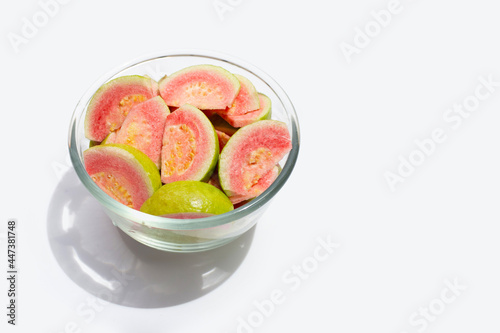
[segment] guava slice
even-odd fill
[[[230,116],[239,115],[243,115],[251,111],[258,110],[260,107],[259,95],[254,86],[250,80],[243,76],[238,74],[234,74],[239,81],[241,86],[240,90],[233,103],[230,107],[223,109],[217,110],[215,111],[221,115],[225,115]]]
[[[217,134],[219,145],[219,150],[222,150],[230,138],[231,137],[227,134],[223,132],[216,129],[215,130],[216,134]]]
[[[199,213],[212,214],[216,215],[225,213],[233,210],[233,205],[226,195],[222,191],[207,183],[196,181],[177,181],[164,185],[153,194],[150,198],[145,201],[140,210],[145,213],[161,216],[168,216],[169,214],[190,213]]]
[[[161,79],[159,83],[159,92],[169,107],[179,107],[187,103],[204,110],[219,109],[224,109],[232,105],[240,89],[240,82],[234,75],[222,67],[207,64],[205,65],[194,65],[180,70],[168,76]]]
[[[160,175],[155,165],[145,154],[133,147],[122,144],[106,144],[92,147],[83,152],[84,163],[86,171],[98,186],[106,193],[119,202],[132,208],[139,210],[142,205],[161,185]]]
[[[247,202],[261,194],[275,181],[281,171],[280,165],[278,164],[260,178],[257,183],[253,186],[252,191],[249,195],[236,194],[229,197],[230,201],[235,205],[235,207],[244,202]]]
[[[117,131],[112,131],[114,132],[109,133],[105,138],[100,144],[102,145],[106,144],[110,144],[115,143],[115,140],[117,135]]]
[[[146,76],[131,75],[116,78],[102,85],[94,94],[88,106],[84,122],[85,136],[90,140],[101,142],[110,133],[120,128],[128,113],[134,105],[140,103],[158,95],[158,86],[156,81]]]
[[[233,114],[225,113],[221,114],[221,116],[227,123],[236,128],[245,126],[260,120],[271,119],[271,99],[262,93],[258,93],[260,104],[260,108],[257,110],[248,112],[244,114]]]
[[[111,143],[127,144],[136,148],[144,153],[154,162],[159,170],[160,164],[160,157],[162,145],[162,140],[166,118],[170,112],[168,107],[159,95],[141,103],[133,106],[122,125],[120,129],[117,130],[115,135],[110,134],[105,141]]]
[[[241,128],[230,138],[220,155],[218,167],[219,180],[222,188],[228,197],[240,198],[238,197],[249,198],[254,197],[262,193],[263,186],[259,185],[259,181],[266,176],[291,149],[292,147],[290,134],[285,123],[275,120],[261,120]]]
[[[184,104],[174,112],[169,114],[166,119],[163,137],[161,155],[161,179],[163,183],[167,183],[184,180],[207,181],[211,175],[218,161],[219,151],[218,137],[213,126],[204,113],[192,105]]]

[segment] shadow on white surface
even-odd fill
[[[91,294],[100,299],[125,306],[143,308],[153,308],[173,306],[199,298],[221,285],[239,266],[245,257],[252,242],[255,227],[231,243],[212,250],[196,253],[170,253],[150,248],[134,240],[114,226],[97,201],[86,189],[80,181],[72,168],[63,177],[56,188],[51,201],[47,218],[47,229],[49,242],[55,258],[62,269],[75,283]]]

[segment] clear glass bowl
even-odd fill
[[[69,135],[69,150],[72,163],[77,174],[86,188],[99,202],[113,223],[134,239],[148,246],[162,250],[174,252],[192,252],[212,249],[230,242],[253,227],[269,205],[273,197],[280,191],[292,172],[299,152],[299,124],[293,105],[285,92],[272,78],[257,68],[234,57],[205,51],[188,50],[158,53],[137,59],[106,74],[96,81],[83,95],[77,105],[71,120]],[[84,137],[84,118],[89,101],[96,90],[104,83],[114,78],[125,75],[147,75],[158,81],[165,74],[172,73],[182,68],[197,64],[211,64],[220,66],[233,73],[237,73],[249,78],[258,90],[272,99],[272,118],[286,123],[292,138],[292,149],[281,162],[282,171],[272,185],[262,194],[248,203],[228,213],[197,219],[173,219],[146,214],[128,207],[114,200],[96,185],[85,170],[82,153],[89,147],[89,140]]]

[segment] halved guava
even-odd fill
[[[236,194],[229,197],[230,201],[235,205],[248,201],[256,197],[264,192],[276,179],[281,171],[280,165],[278,164],[260,178],[255,185],[252,186],[252,191],[247,194]]]
[[[223,132],[216,129],[217,130],[215,130],[218,137],[219,146],[219,150],[222,150],[230,138],[231,137],[227,134]]]
[[[285,123],[275,120],[261,120],[241,128],[230,138],[220,155],[218,167],[219,178],[221,186],[225,193],[230,197],[237,197],[249,198],[254,197],[262,193],[262,186],[259,185],[259,181],[266,176],[291,149],[292,147],[290,134]]]
[[[116,78],[102,85],[94,94],[88,106],[84,122],[85,136],[90,140],[101,142],[110,133],[120,128],[128,113],[134,105],[145,101],[153,97],[158,95],[158,86],[156,81],[146,76],[132,75]]]
[[[100,144],[102,145],[106,144],[110,144],[115,143],[116,135],[117,135],[117,131],[112,131],[114,132],[109,133],[105,138]]]
[[[161,179],[163,183],[169,183],[182,180],[189,180],[204,181],[208,180],[218,162],[219,150],[218,138],[213,126],[204,113],[192,105],[184,104],[174,112],[168,115],[166,119],[163,137],[161,155]]]
[[[258,93],[250,80],[243,76],[238,74],[234,74],[239,81],[241,86],[240,90],[233,103],[230,107],[224,109],[216,110],[221,116],[226,115],[228,116],[243,115],[251,111],[258,110],[260,107],[260,103]]]
[[[162,144],[162,140],[166,118],[170,112],[168,107],[159,95],[141,103],[133,106],[119,130],[108,135],[106,143],[115,143],[126,144],[136,148],[144,153],[154,162],[159,170],[160,164],[160,159]]]
[[[258,93],[260,104],[259,110],[251,111],[241,115],[233,114],[221,114],[221,116],[227,123],[236,128],[245,126],[260,120],[271,119],[271,99],[262,93]]]
[[[120,144],[106,144],[92,147],[83,152],[84,163],[86,171],[98,186],[106,193],[117,201],[134,209],[139,210],[143,203],[162,185],[158,170],[152,161],[145,154],[131,146]]]
[[[180,70],[172,74],[161,79],[159,83],[159,92],[168,106],[177,107],[187,103],[204,110],[219,109],[224,109],[232,105],[240,89],[240,82],[234,75],[220,66],[208,65],[194,65]]]

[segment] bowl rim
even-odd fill
[[[159,51],[144,55],[118,66],[99,77],[82,95],[73,112],[70,123],[68,139],[68,145],[71,161],[78,176],[84,185],[95,198],[106,208],[123,217],[136,223],[141,223],[145,226],[153,228],[172,230],[192,230],[216,227],[241,219],[256,211],[270,201],[279,191],[289,178],[297,160],[300,144],[300,132],[298,118],[294,107],[288,95],[272,77],[257,67],[243,60],[228,54],[212,51],[196,49],[175,49],[166,51]],[[290,121],[292,144],[292,148],[282,169],[276,180],[260,195],[246,204],[227,213],[196,219],[175,219],[147,214],[126,206],[107,195],[90,177],[85,169],[79,149],[80,145],[76,137],[76,126],[79,119],[84,113],[91,97],[100,86],[114,77],[131,68],[158,59],[172,57],[190,57],[205,58],[228,63],[252,74],[264,82],[271,90],[283,106]]]

